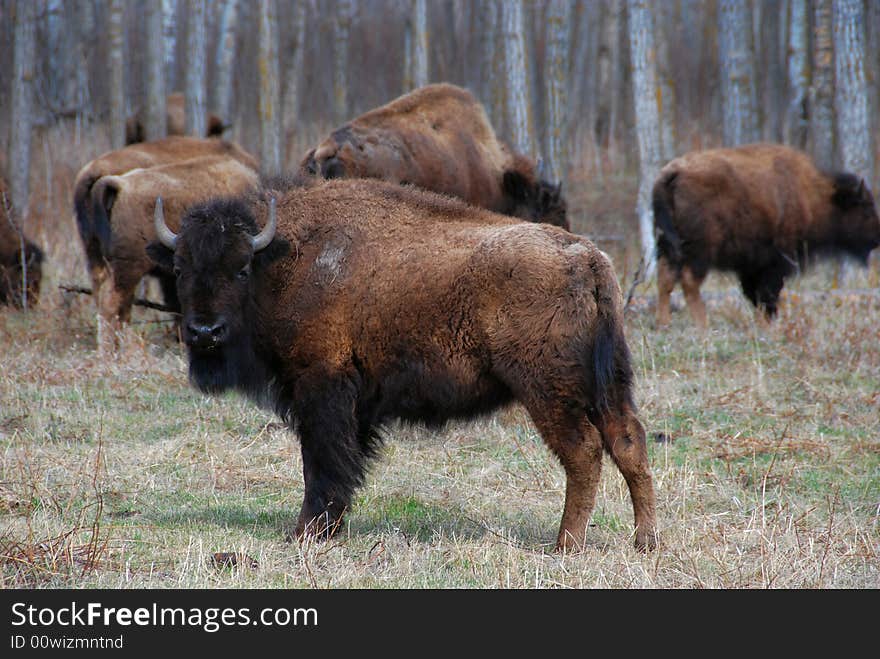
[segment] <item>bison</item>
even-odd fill
[[[292,536],[328,537],[338,526],[380,442],[379,428],[394,419],[436,427],[451,419],[469,419],[516,400],[525,406],[543,439],[562,463],[568,480],[557,548],[581,548],[595,499],[604,449],[612,456],[629,486],[635,517],[635,544],[642,549],[655,546],[655,499],[643,428],[634,410],[631,360],[624,334],[620,289],[610,262],[590,241],[553,226],[523,222],[413,187],[374,181],[340,179],[282,191],[276,207],[265,198],[215,200],[189,210],[177,235],[165,225],[160,211],[156,214],[158,241],[147,248],[153,260],[176,273],[191,383],[206,394],[235,389],[273,410],[300,434],[305,496]],[[268,218],[259,232],[255,217]]]
[[[166,130],[168,136],[181,136],[185,134],[185,97],[183,93],[175,92],[168,95],[166,101]],[[143,113],[140,112],[126,120],[126,146],[145,141],[145,130]],[[209,113],[207,117],[205,138],[221,137],[228,127],[223,122],[216,114]]]
[[[166,305],[174,309],[178,308],[174,279],[171,273],[159,271],[147,256],[145,249],[148,243],[156,238],[153,219],[156,198],[161,195],[173,227],[177,227],[187,208],[195,203],[214,196],[239,194],[258,185],[259,177],[256,171],[239,160],[222,155],[212,155],[193,158],[170,164],[131,170],[124,174],[103,176],[94,183],[91,192],[92,215],[94,235],[100,248],[101,258],[92,266],[93,290],[97,300],[100,317],[112,327],[129,321],[136,288],[141,279],[148,274],[158,278]]]
[[[826,173],[819,170],[806,154],[782,145],[756,144],[733,148],[723,148],[689,153],[664,165],[653,187],[654,226],[657,239],[658,325],[667,325],[670,315],[670,293],[680,280],[693,321],[703,330],[707,326],[705,306],[700,295],[700,287],[710,268],[736,273],[745,295],[767,321],[775,317],[780,292],[786,279],[819,257],[827,255],[849,255],[866,263],[872,249],[880,245],[880,223],[872,194],[863,180],[849,173]]]
[[[449,84],[433,84],[418,89],[354,119],[335,131],[316,147],[308,151],[301,163],[301,172],[326,178],[374,178],[401,183],[409,183],[425,189],[458,197],[474,205],[530,221],[549,223],[569,229],[566,203],[560,187],[539,178],[535,164],[523,155],[514,153],[497,138],[483,107],[468,90]]]
[[[23,235],[17,215],[12,207],[7,184],[0,176],[0,305],[9,305],[16,308],[23,308],[26,299],[28,307],[38,304],[42,274],[43,251]]]
[[[101,237],[101,231],[106,231],[109,226],[106,222],[100,227],[93,216],[92,189],[96,182],[104,176],[124,174],[132,170],[161,166],[205,156],[215,156],[235,160],[253,170],[259,169],[257,160],[235,143],[214,139],[204,139],[188,137],[169,137],[161,140],[136,144],[103,154],[86,164],[78,173],[75,180],[73,198],[76,223],[88,265],[89,273],[94,289],[98,290],[108,274],[104,251],[108,243],[106,233]]]

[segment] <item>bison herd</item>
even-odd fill
[[[604,450],[627,480],[634,511],[635,543],[641,550],[656,547],[655,497],[643,430],[633,399],[633,371],[625,336],[621,295],[611,260],[588,239],[571,233],[560,184],[541,179],[536,164],[498,139],[481,104],[465,89],[440,83],[422,88],[345,123],[304,155],[299,168],[283,180],[261,180],[257,159],[221,137],[223,123],[214,116],[207,138],[176,136],[140,143],[139,120],[130,122],[132,144],[87,163],[76,176],[72,202],[102,325],[116,330],[128,321],[136,287],[145,274],[158,277],[166,306],[179,311],[180,335],[188,350],[190,383],[208,394],[234,389],[278,414],[300,436],[305,496],[292,536],[327,537],[337,529],[380,444],[380,428],[393,419],[438,426],[451,419],[469,419],[516,400],[527,410],[541,436],[566,471],[566,495],[557,548],[581,548],[595,500]],[[680,281],[695,324],[708,325],[699,287],[711,269],[733,271],[755,309],[772,319],[784,281],[818,256],[848,254],[865,261],[880,241],[880,220],[866,183],[851,174],[821,172],[805,154],[781,145],[762,144],[689,153],[666,164],[655,182],[653,199],[658,265],[657,325],[669,323],[671,289]],[[0,304],[37,300],[43,255],[20,231],[3,189],[5,219],[0,224]],[[176,109],[181,99],[169,99],[169,127],[176,131]]]

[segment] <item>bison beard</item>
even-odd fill
[[[432,194],[376,182],[343,180],[287,192],[279,204],[278,236],[259,252],[252,245],[257,226],[247,204],[234,201],[215,202],[189,210],[178,237],[157,227],[157,234],[173,252],[154,242],[147,250],[165,268],[176,266],[193,385],[211,394],[233,387],[277,412],[300,435],[305,495],[293,535],[326,537],[336,531],[380,443],[379,430],[393,418],[435,426],[456,418],[469,419],[515,400],[524,404],[546,443],[560,459],[567,473],[566,500],[557,545],[561,549],[582,547],[599,480],[603,447],[611,454],[631,489],[639,549],[656,546],[654,495],[643,428],[634,413],[630,359],[623,332],[620,292],[610,264],[590,242],[556,228],[521,223]]]

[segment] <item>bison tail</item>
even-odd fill
[[[91,192],[92,222],[92,238],[97,244],[101,254],[105,259],[109,256],[112,232],[111,227],[111,214],[113,205],[118,195],[121,185],[119,177],[113,176],[103,176],[93,186]]]
[[[593,382],[594,407],[601,416],[610,409],[615,408],[625,402],[632,406],[632,395],[633,377],[630,352],[624,336],[621,324],[612,316],[601,316],[593,345],[591,371]]]
[[[657,240],[657,255],[666,258],[671,264],[679,264],[683,258],[681,240],[674,226],[673,217],[675,212],[674,195],[674,185],[678,172],[671,172],[660,177],[654,185],[652,193],[652,203],[654,219],[654,229]]]

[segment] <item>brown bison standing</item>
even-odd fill
[[[132,170],[124,174],[101,177],[92,187],[91,198],[95,234],[99,243],[102,257],[93,269],[93,282],[100,315],[112,327],[121,322],[128,322],[138,282],[147,274],[159,279],[166,305],[178,308],[174,278],[168,273],[157,270],[145,251],[147,244],[156,239],[153,216],[157,196],[161,196],[172,225],[178,227],[182,217],[189,206],[214,196],[239,194],[258,186],[259,176],[255,170],[235,159],[222,155],[193,158],[170,164]]]
[[[41,284],[43,253],[41,249],[23,236],[17,215],[12,207],[6,181],[0,176],[0,305],[8,305],[22,309],[26,298],[28,308],[38,303]]]
[[[569,228],[561,187],[539,179],[534,163],[524,156],[514,153],[497,138],[482,106],[468,90],[449,84],[434,84],[423,87],[358,117],[338,129],[305,156],[300,168],[304,174],[318,174],[325,178],[375,178],[400,183],[410,183],[428,190],[458,197],[474,205],[530,221],[542,222]]]
[[[327,536],[337,528],[380,441],[377,429],[394,418],[437,426],[452,418],[473,418],[514,400],[522,403],[567,473],[565,504],[557,546],[581,547],[595,500],[604,449],[610,453],[627,481],[634,505],[637,547],[655,545],[655,500],[643,428],[634,411],[630,357],[624,335],[620,291],[611,264],[591,242],[554,227],[521,222],[425,191],[372,181],[342,180],[286,190],[275,208],[236,200],[220,200],[189,210],[178,236],[171,232],[157,213],[157,232],[163,242],[147,249],[157,262],[176,271],[191,382],[206,393],[236,389],[273,409],[300,433],[305,494],[295,533]],[[270,217],[258,235],[254,214]]]
[[[111,221],[112,202],[116,200],[115,193],[112,199],[105,194],[98,195],[100,202],[96,207],[92,189],[102,177],[123,175],[133,170],[146,170],[153,167],[170,165],[202,157],[216,158],[237,162],[248,169],[256,171],[259,165],[256,159],[236,144],[222,140],[185,137],[170,137],[165,139],[131,145],[102,155],[86,164],[78,173],[74,183],[74,209],[77,227],[85,252],[94,291],[96,295],[110,274],[107,260],[110,254],[111,232],[114,226],[121,226],[121,220]],[[138,247],[142,253],[147,241],[152,240],[151,212],[155,197],[163,192],[161,188],[151,190],[150,209],[143,209],[145,220],[141,224],[142,235],[138,238]],[[105,300],[101,315],[108,320],[119,314],[127,318],[130,303],[120,303],[128,294],[116,296],[118,301]],[[213,181],[203,176],[190,183],[195,186],[196,181],[207,181],[209,188],[202,193],[196,190],[186,192],[190,199],[205,199],[212,195],[240,191],[240,187],[232,189],[216,187]],[[187,166],[165,173],[175,177],[175,188],[189,187],[178,178],[187,175]],[[136,276],[135,285],[144,274],[141,255],[128,280]],[[173,291],[173,282],[172,287],[164,286],[167,296]],[[140,181],[146,181],[145,175],[135,177]],[[126,290],[129,284],[125,283],[121,289]]]
[[[167,96],[166,115],[166,130],[168,136],[180,136],[185,135],[185,97],[183,93],[175,92]],[[126,121],[126,145],[145,142],[145,130],[143,117],[140,112]],[[220,137],[227,128],[219,117],[210,112],[207,117],[205,138]]]
[[[653,189],[653,206],[658,258],[658,325],[669,323],[671,291],[680,280],[692,318],[702,328],[706,327],[706,313],[699,289],[710,268],[735,272],[748,299],[770,319],[776,314],[779,295],[785,279],[805,266],[816,256],[846,254],[867,262],[870,251],[880,245],[880,223],[872,195],[863,181],[850,173],[828,174],[819,171],[806,154],[781,145],[758,144],[694,152],[672,160],[662,169]]]

